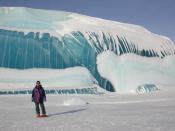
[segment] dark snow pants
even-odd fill
[[[42,112],[43,116],[44,115],[46,114],[45,107],[43,102],[37,103],[35,101],[36,113],[38,116],[40,114],[40,110],[39,105],[40,105]]]

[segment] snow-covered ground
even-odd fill
[[[173,87],[165,87],[160,89],[160,91],[156,91],[149,94],[135,95],[119,95],[115,93],[110,93],[102,95],[47,95],[47,101],[45,104],[48,116],[50,117],[41,119],[35,117],[35,110],[34,105],[31,101],[31,95],[12,95],[0,96],[0,131],[83,131],[140,131],[174,131],[175,129],[174,122],[175,124],[175,94],[174,96],[175,88]]]

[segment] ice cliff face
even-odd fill
[[[97,69],[96,59],[99,54],[107,51],[111,51],[118,56],[128,53],[131,53],[143,57],[153,57],[159,59],[175,54],[175,47],[173,42],[168,38],[150,32],[144,28],[139,26],[111,21],[101,19],[77,14],[68,12],[56,11],[43,10],[18,7],[1,7],[0,10],[0,67],[23,69],[34,68],[45,68],[64,69],[69,67],[80,66],[86,67],[97,80],[102,87],[108,90],[113,91],[114,84],[107,78],[101,75]]]

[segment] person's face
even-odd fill
[[[39,87],[40,83],[38,82],[37,81],[36,86]]]

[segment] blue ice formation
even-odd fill
[[[130,39],[123,35],[123,36],[117,34],[117,32],[115,36],[108,31],[101,31],[100,34],[95,30],[91,29],[86,32],[79,30],[75,30],[65,34],[58,37],[54,35],[52,35],[51,31],[54,31],[56,26],[61,30],[63,28],[59,23],[70,20],[72,18],[68,16],[72,13],[70,13],[55,11],[50,11],[38,10],[26,8],[17,8],[11,11],[11,8],[0,8],[0,67],[15,68],[19,69],[38,68],[45,68],[64,69],[69,67],[80,66],[86,67],[92,74],[96,79],[101,87],[109,91],[113,91],[113,87],[109,81],[100,76],[97,69],[96,60],[97,55],[107,50],[112,51],[119,56],[126,53],[133,53],[141,56],[152,57],[158,57],[162,58],[168,55],[171,55],[175,53],[174,47],[171,43],[165,42],[163,46],[159,47],[159,50],[155,50],[155,48],[142,48],[137,44],[146,44],[144,43],[135,43]],[[21,30],[25,28],[25,31]],[[39,31],[42,30],[42,33]],[[57,23],[55,21],[59,22]]]
[[[45,89],[46,94],[96,94],[98,93],[97,88],[93,87],[92,88],[88,88],[76,89]],[[0,90],[0,95],[12,95],[27,94],[32,94],[32,90],[28,90],[24,89],[23,90],[19,89],[21,90]]]
[[[70,67],[79,66],[83,66],[88,68],[98,81],[101,86],[108,90],[113,90],[112,85],[105,79],[100,76],[97,70],[96,61],[96,56],[100,53],[104,51],[104,48],[99,45],[98,47],[92,39],[92,43],[94,43],[94,47],[91,47],[87,40],[81,32],[72,32],[71,36],[68,34],[64,35],[61,39],[52,36],[48,33],[44,33],[40,39],[39,35],[41,34],[31,32],[25,35],[23,32],[11,31],[0,29],[0,66],[3,67],[23,69],[34,68],[34,67],[39,68],[49,68],[62,69]],[[118,38],[119,49],[114,49],[116,43],[112,36],[106,36],[104,33],[104,43],[108,50],[112,50],[117,54],[121,55],[125,53],[134,53],[142,56],[153,57],[160,57],[167,56],[163,51],[161,56],[152,50],[137,50],[133,43],[129,44],[126,39],[122,38]],[[96,37],[98,42],[98,37],[94,32],[88,37]],[[130,47],[127,50],[126,47]],[[73,39],[72,34],[74,37]]]
[[[137,93],[139,94],[146,93],[144,92],[149,93],[150,93],[150,92],[159,90],[157,86],[154,84],[147,84],[139,86],[138,87],[136,90]]]

